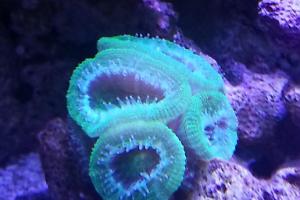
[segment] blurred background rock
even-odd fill
[[[82,151],[70,144],[65,98],[68,81],[74,68],[80,62],[96,53],[96,40],[103,36],[140,33],[144,35],[158,36],[175,41],[207,57],[210,62],[222,72],[226,81],[226,91],[239,118],[239,141],[234,159],[229,162],[217,161],[195,167],[198,174],[189,173],[185,184],[175,194],[173,199],[225,199],[241,199],[251,197],[261,199],[299,199],[300,176],[299,172],[300,144],[300,97],[299,93],[300,73],[300,6],[298,0],[251,0],[247,1],[233,0],[167,0],[121,0],[117,1],[103,0],[67,0],[63,1],[49,0],[1,0],[0,5],[0,169],[0,200],[17,199],[98,199],[92,186],[81,186],[80,181],[89,182],[85,169],[78,169],[78,162],[85,162],[86,156],[78,160],[74,153]],[[241,185],[240,191],[235,189],[237,185]],[[81,175],[74,177],[80,171]]]

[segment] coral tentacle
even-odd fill
[[[214,158],[229,159],[234,152],[237,141],[237,126],[238,124],[236,116],[229,102],[224,94],[216,92],[202,92],[192,97],[191,103],[186,113],[184,113],[180,130],[178,134],[183,144],[192,149],[202,160],[209,160]]]
[[[164,39],[157,38],[141,37],[136,37],[128,35],[118,35],[120,36],[108,37],[103,37],[98,40],[97,46],[99,51],[110,48],[114,48],[137,49],[146,53],[154,57],[156,56],[159,60],[163,60],[166,62],[170,63],[174,62],[174,60],[182,64],[180,69],[181,73],[185,70],[185,74],[189,77],[189,81],[194,92],[196,93],[202,90],[217,90],[223,92],[223,88],[224,84],[222,77],[211,65],[204,57],[200,56],[189,50],[177,44]]]
[[[233,110],[224,93],[224,85],[221,75],[202,57],[174,43],[159,38],[142,38],[125,35],[99,39],[97,46],[99,51],[94,58],[85,60],[75,70],[71,78],[67,96],[67,106],[70,115],[89,137],[98,137],[90,158],[90,169],[89,174],[98,193],[106,200],[123,199],[168,199],[179,186],[183,178],[186,160],[184,149],[192,149],[201,160],[210,160],[214,158],[229,159],[233,154],[237,141],[237,119]]]
[[[115,119],[124,120],[142,119],[149,120],[161,120],[166,121],[175,117],[184,111],[191,96],[191,87],[187,84],[185,74],[176,72],[176,62],[171,66],[166,65],[165,63],[154,59],[145,54],[132,49],[107,49],[96,55],[95,59],[89,59],[80,64],[74,72],[71,79],[67,97],[68,105],[68,109],[71,116],[77,123],[81,125],[83,129],[89,136],[94,137],[98,136],[99,132],[103,131]],[[119,81],[124,78],[123,83],[128,77],[128,81],[134,91],[126,91],[125,85],[117,82],[111,81],[113,89],[124,90],[123,93],[130,92],[134,94],[134,103],[129,103],[118,99],[118,94],[107,102],[103,101],[104,95],[102,91],[97,91],[97,87],[91,87],[91,85],[105,85],[105,81],[96,81],[103,76],[107,76],[106,80],[113,79],[116,75]],[[155,90],[159,90],[163,97],[158,101],[152,100],[152,102],[138,102],[139,92],[143,92],[147,95],[147,90],[151,87]],[[91,103],[93,99],[89,93],[90,91],[98,95],[101,102],[95,102],[99,107],[92,108]],[[111,104],[114,109],[104,109],[100,104]],[[139,88],[141,81],[147,88]],[[111,101],[116,101],[115,99],[120,100],[118,105]],[[104,91],[108,93],[112,91]]]
[[[174,133],[162,123],[158,122],[152,122],[136,121],[122,124],[117,127],[112,127],[105,132],[101,134],[94,147],[91,155],[90,164],[90,176],[96,189],[103,198],[111,200],[128,199],[167,200],[170,196],[179,186],[182,180],[185,169],[185,165],[186,159],[182,144]],[[122,163],[117,160],[122,159]],[[121,166],[125,164],[125,168]]]

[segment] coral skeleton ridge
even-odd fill
[[[191,51],[164,39],[122,35],[113,37],[104,37],[99,40],[97,46],[98,52],[94,58],[85,60],[75,70],[71,78],[67,96],[67,107],[70,115],[89,137],[96,137],[97,141],[92,151],[90,159],[90,176],[96,190],[106,200],[122,199],[168,199],[180,185],[183,179],[186,165],[186,150],[191,149],[201,160],[210,160],[214,158],[229,159],[233,154],[237,140],[237,119],[233,110],[224,93],[224,84],[221,76],[204,58],[195,54]],[[177,119],[179,130],[174,130],[168,126],[169,121]]]

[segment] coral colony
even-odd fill
[[[98,42],[98,52],[94,58],[85,60],[75,70],[71,78],[67,96],[67,102],[69,114],[82,128],[87,135],[98,139],[90,156],[89,174],[96,190],[105,200],[124,199],[154,199],[167,200],[180,185],[185,174],[187,149],[191,150],[200,159],[207,161],[215,158],[228,159],[232,156],[237,142],[237,119],[233,110],[224,93],[224,85],[221,75],[202,57],[174,43],[158,38],[145,38],[123,35],[112,37],[103,37]],[[170,126],[171,122],[176,122],[176,126]]]

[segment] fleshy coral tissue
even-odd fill
[[[97,141],[92,151],[90,158],[89,174],[96,190],[105,200],[131,199],[154,199],[167,200],[180,185],[183,179],[186,166],[186,149],[192,150],[198,158],[207,161],[214,158],[229,159],[233,154],[237,141],[237,118],[229,102],[224,93],[224,84],[222,78],[214,68],[202,57],[176,44],[163,39],[137,37],[126,35],[100,38],[98,42],[98,52],[94,58],[85,60],[73,72],[67,94],[67,103],[69,114],[82,128],[89,137],[96,137]],[[171,121],[176,121],[178,128],[174,129],[169,125]]]

